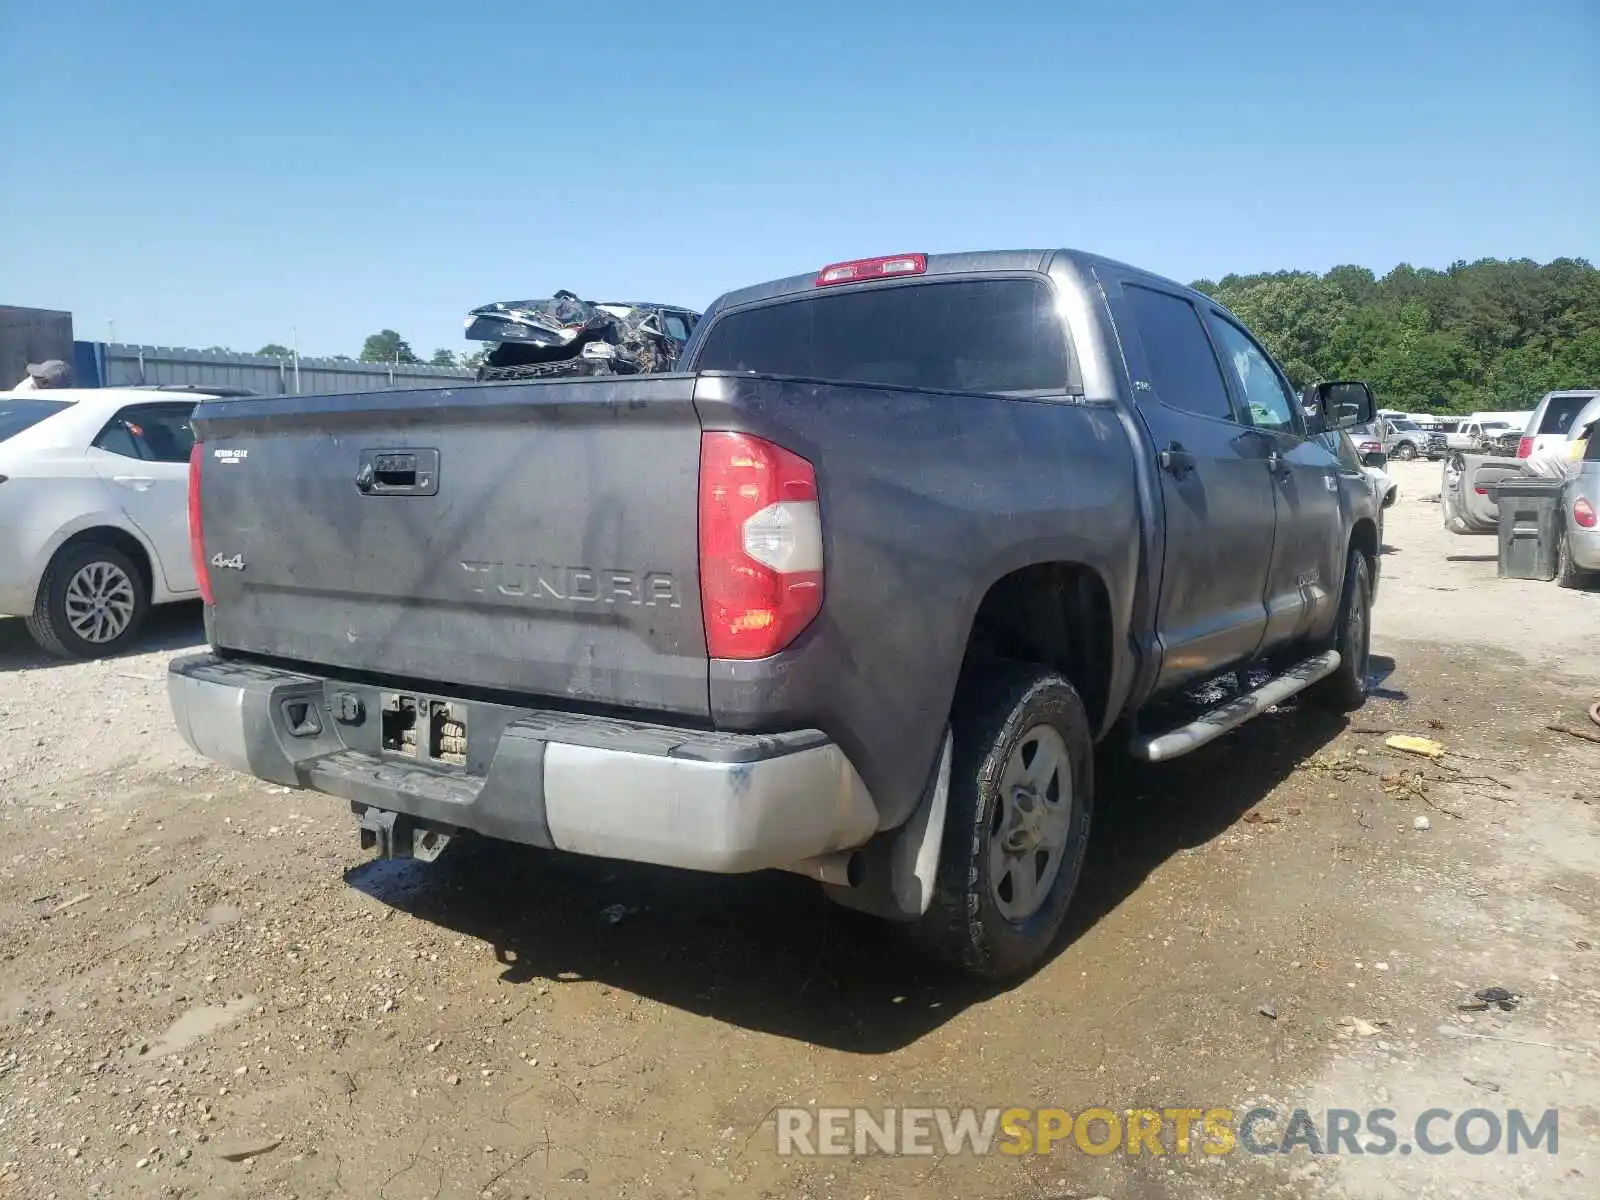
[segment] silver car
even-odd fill
[[[1390,457],[1408,461],[1421,457],[1432,459],[1442,458],[1448,448],[1445,434],[1426,430],[1408,419],[1389,419],[1380,419],[1379,428],[1384,430],[1383,440],[1385,453]]]
[[[1563,534],[1558,550],[1558,582],[1565,587],[1592,586],[1600,581],[1600,436],[1600,421],[1590,426],[1584,455],[1563,491],[1562,500]]]

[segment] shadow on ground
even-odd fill
[[[1368,684],[1368,695],[1375,699],[1404,702],[1410,698],[1408,693],[1403,690],[1388,686],[1388,681],[1393,675],[1397,667],[1396,660],[1387,656],[1374,654],[1369,657]]]
[[[126,649],[107,658],[123,658],[152,652],[171,652],[203,645],[205,640],[201,605],[196,601],[157,606],[152,609],[137,637]],[[31,637],[22,618],[0,617],[0,672],[64,666],[80,660],[62,659],[45,653]]]
[[[348,884],[406,913],[492,944],[508,982],[592,980],[737,1026],[859,1053],[886,1053],[914,1041],[965,1009],[1005,990],[956,976],[921,958],[902,931],[830,904],[811,881],[775,872],[739,877],[718,877],[563,855],[484,840],[460,839],[432,866],[403,862],[372,862],[347,872]],[[1085,870],[1060,946],[1066,946],[1113,911],[1167,858],[1217,837],[1341,731],[1345,720],[1314,710],[1283,709],[1186,758],[1157,767],[1134,762],[1118,751],[1101,754],[1094,834]]]

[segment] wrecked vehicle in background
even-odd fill
[[[478,371],[478,380],[520,380],[567,376],[658,373],[672,370],[700,315],[692,309],[655,304],[612,302],[591,303],[564,289],[548,299],[499,302],[473,309],[466,318],[466,339],[493,344]]]

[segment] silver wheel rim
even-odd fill
[[[1012,922],[1024,921],[1040,910],[1060,870],[1071,825],[1073,804],[1071,760],[1063,739],[1053,727],[1042,725],[1031,728],[1019,739],[1008,758],[1000,783],[989,830],[988,864],[991,896],[1003,917]]]
[[[133,584],[127,573],[115,564],[107,561],[94,561],[80,568],[67,584],[64,597],[65,614],[69,625],[75,634],[88,643],[104,644],[114,640],[127,629],[134,613],[136,596]]]

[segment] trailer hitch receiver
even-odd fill
[[[413,858],[427,863],[437,860],[454,836],[454,831],[421,824],[407,815],[368,806],[359,815],[359,834],[361,848],[375,851],[378,858],[387,859]]]

